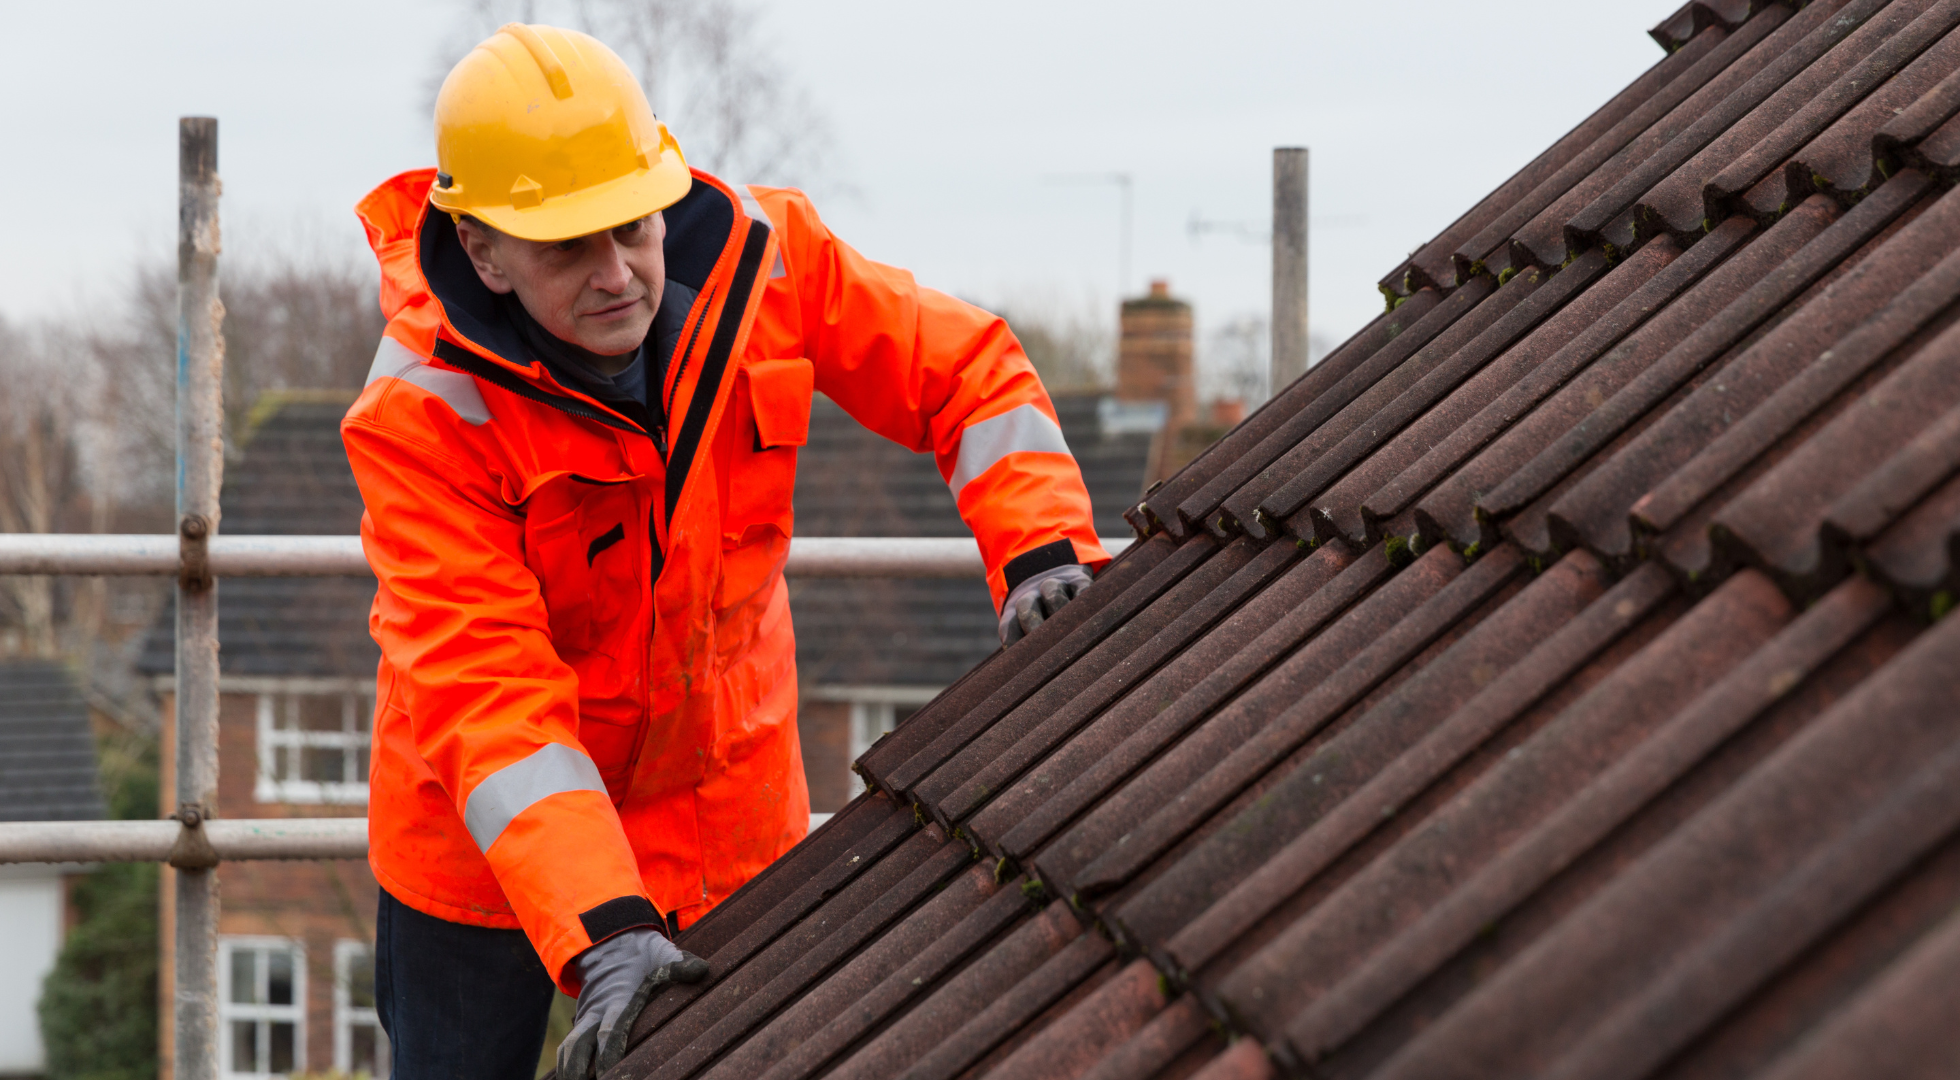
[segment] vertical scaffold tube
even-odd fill
[[[180,120],[179,316],[177,359],[177,507],[180,537],[180,567],[176,607],[175,786],[180,834],[170,859],[174,873],[173,1080],[216,1080],[218,1075],[217,962],[218,897],[216,859],[201,825],[217,808],[218,666],[216,584],[209,571],[208,540],[217,532],[223,463],[222,422],[223,312],[218,289],[219,230],[216,119],[188,116]]]

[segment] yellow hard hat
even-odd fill
[[[676,140],[653,113],[637,80],[618,55],[589,35],[548,26],[511,23],[480,44],[450,71],[439,92],[434,112],[439,176],[429,198],[437,209],[475,217],[509,235],[536,241],[556,241],[603,231],[669,207],[689,191],[691,177]]]

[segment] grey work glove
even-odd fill
[[[1092,579],[1086,568],[1080,565],[1065,565],[1040,572],[1022,582],[1011,591],[1003,605],[999,625],[999,632],[1003,646],[1011,644],[1032,631],[1091,584]]]
[[[624,1058],[632,1027],[652,995],[668,983],[698,983],[709,975],[708,962],[681,949],[653,928],[639,927],[622,932],[588,948],[572,960],[581,983],[573,1027],[558,1047],[556,1076],[561,1080],[584,1080],[604,1074]]]

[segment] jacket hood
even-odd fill
[[[424,305],[431,297],[416,264],[415,242],[418,228],[436,172],[434,167],[403,172],[381,183],[354,207],[381,268],[380,306],[385,319],[394,320],[410,308]]]

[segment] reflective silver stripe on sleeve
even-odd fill
[[[479,426],[492,419],[474,378],[468,374],[435,368],[426,364],[423,358],[391,337],[383,335],[366,380],[368,384],[385,377],[397,378],[422,388],[445,402],[465,422]]]
[[[957,500],[965,486],[1010,453],[1025,452],[1070,454],[1062,432],[1056,422],[1030,403],[968,426],[964,429],[956,465],[948,483]]]
[[[774,230],[774,226],[761,207],[759,202],[752,193],[749,185],[734,185],[746,213],[752,219],[760,221]],[[786,271],[781,254],[779,236],[776,256],[768,277],[772,280],[784,276]]]
[[[605,786],[595,764],[584,754],[561,743],[550,743],[521,760],[498,770],[476,786],[465,803],[464,820],[480,850],[487,851],[517,815],[545,798],[565,792],[590,791],[606,794]]]

